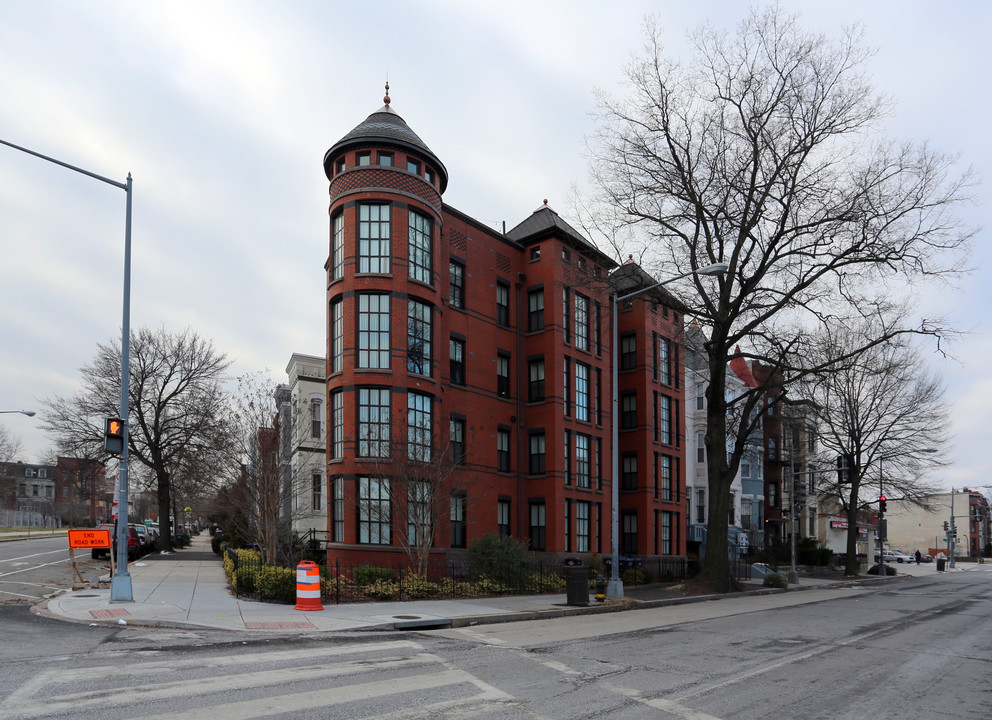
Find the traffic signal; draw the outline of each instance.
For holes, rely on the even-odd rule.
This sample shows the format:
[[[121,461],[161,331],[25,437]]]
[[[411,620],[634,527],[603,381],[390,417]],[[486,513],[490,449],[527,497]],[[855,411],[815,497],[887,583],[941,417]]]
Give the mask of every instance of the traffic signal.
[[[124,422],[119,418],[107,418],[105,426],[105,451],[111,454],[119,455],[123,453],[124,445]]]
[[[795,487],[796,489],[796,503],[799,505],[805,505],[807,501],[807,486],[805,482],[797,482]]]
[[[843,455],[838,455],[836,460],[838,483],[841,484],[853,483],[854,459],[854,454],[845,454]]]
[[[947,533],[948,533],[950,529],[949,526],[949,522],[944,520],[943,524],[943,528],[946,534]]]
[[[887,502],[885,496],[880,496],[879,501],[879,513],[880,515],[885,513],[887,508]]]

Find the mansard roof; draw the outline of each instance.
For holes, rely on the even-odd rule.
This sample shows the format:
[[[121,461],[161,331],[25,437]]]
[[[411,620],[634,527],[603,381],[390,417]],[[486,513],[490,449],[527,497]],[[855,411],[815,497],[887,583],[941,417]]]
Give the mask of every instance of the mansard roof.
[[[555,212],[546,201],[537,209],[530,216],[506,233],[506,237],[519,243],[524,246],[540,241],[552,236],[556,236],[578,251],[591,256],[600,264],[608,268],[616,267],[617,263],[601,251]]]

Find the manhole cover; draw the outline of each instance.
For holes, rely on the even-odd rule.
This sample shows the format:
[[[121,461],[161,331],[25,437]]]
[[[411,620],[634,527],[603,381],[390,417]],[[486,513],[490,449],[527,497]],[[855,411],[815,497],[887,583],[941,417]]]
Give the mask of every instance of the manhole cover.
[[[410,620],[420,619],[420,616],[410,615],[395,615],[393,619]]]

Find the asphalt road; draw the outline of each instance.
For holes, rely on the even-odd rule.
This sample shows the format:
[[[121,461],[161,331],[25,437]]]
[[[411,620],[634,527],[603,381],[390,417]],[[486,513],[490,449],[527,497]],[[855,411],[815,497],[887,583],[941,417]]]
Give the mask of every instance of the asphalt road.
[[[34,603],[60,589],[71,587],[73,583],[67,537],[63,536],[41,536],[21,540],[0,542],[0,604],[23,603]],[[82,576],[86,579],[109,574],[109,561],[92,559],[89,551],[75,551],[75,557]]]
[[[33,645],[23,651],[0,649],[4,670],[0,675],[0,717],[10,720],[33,718],[154,719],[206,717],[216,720],[239,718],[387,718],[391,720],[459,718],[670,718],[739,720],[770,717],[885,720],[889,718],[988,720],[992,715],[992,592],[992,566],[976,566],[964,572],[922,576],[849,589],[815,590],[618,613],[412,633],[348,633],[289,638],[141,628],[58,627],[47,622],[31,625],[24,608],[4,608],[3,628],[15,628],[14,643]]]

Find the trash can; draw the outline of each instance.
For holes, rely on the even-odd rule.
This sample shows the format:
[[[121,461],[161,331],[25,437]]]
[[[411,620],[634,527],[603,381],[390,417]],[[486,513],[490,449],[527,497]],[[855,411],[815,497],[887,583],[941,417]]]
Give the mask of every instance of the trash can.
[[[567,605],[572,606],[585,606],[589,605],[589,600],[588,569],[584,566],[572,566],[567,568],[566,586],[567,600]]]
[[[936,568],[938,572],[943,572],[945,569],[945,559],[939,557],[936,561]]]

